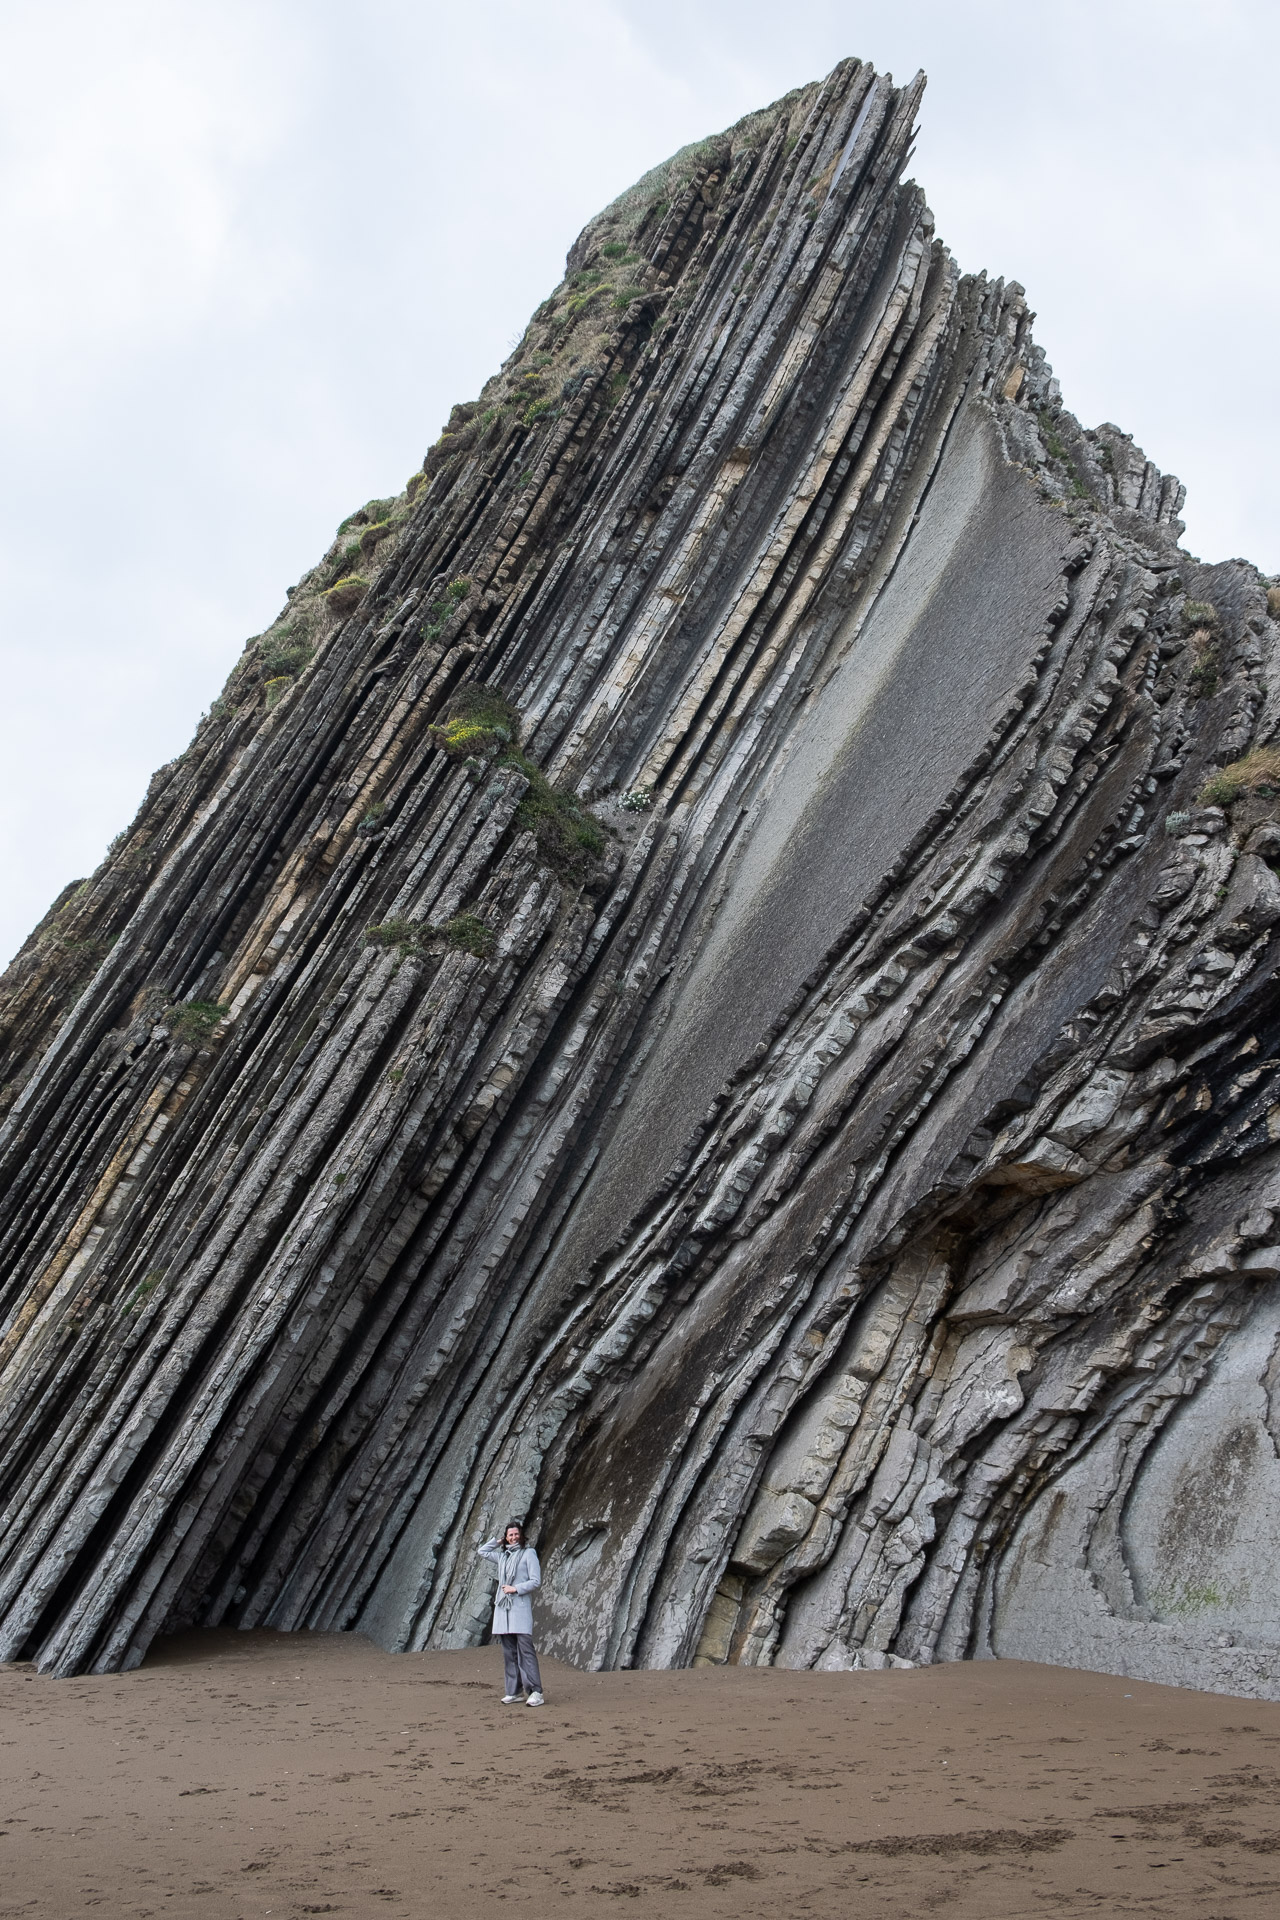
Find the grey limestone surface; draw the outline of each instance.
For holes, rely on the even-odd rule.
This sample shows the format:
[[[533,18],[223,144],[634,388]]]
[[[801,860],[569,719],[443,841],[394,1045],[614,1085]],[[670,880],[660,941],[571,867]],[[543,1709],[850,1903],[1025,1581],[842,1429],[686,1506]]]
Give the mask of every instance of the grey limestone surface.
[[[989,1644],[996,1656],[1037,1659],[1263,1698],[1280,1698],[1280,1575],[1276,1555],[1280,1462],[1272,1401],[1280,1346],[1280,1297],[1269,1274],[1245,1305],[1243,1323],[1222,1343],[1195,1392],[1177,1402],[1144,1450],[1130,1485],[1116,1475],[1117,1453],[1109,1443],[1095,1447],[1068,1468],[1026,1513],[1011,1544],[998,1589]],[[1099,1529],[1117,1536],[1092,1566]]]

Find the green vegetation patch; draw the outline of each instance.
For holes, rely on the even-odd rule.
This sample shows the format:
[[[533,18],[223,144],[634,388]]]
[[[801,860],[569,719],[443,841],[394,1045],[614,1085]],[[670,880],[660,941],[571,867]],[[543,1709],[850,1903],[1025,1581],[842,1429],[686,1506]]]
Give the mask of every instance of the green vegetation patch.
[[[415,921],[405,917],[395,917],[383,923],[366,927],[364,935],[365,944],[396,951],[400,960],[425,957],[432,949],[432,944],[442,940],[453,949],[467,952],[478,958],[488,958],[495,949],[497,938],[496,932],[474,913],[461,913],[440,925]]]
[[[602,826],[574,795],[552,786],[538,767],[525,758],[513,753],[505,763],[517,767],[529,780],[529,788],[516,809],[515,824],[520,830],[533,832],[543,861],[562,878],[579,885],[590,878],[607,844]]]
[[[364,529],[360,537],[359,547],[362,552],[369,553],[395,531],[395,523],[389,518],[374,523]]]
[[[337,530],[340,535],[352,526],[362,526],[387,521],[396,503],[394,497],[371,499],[341,522]],[[418,475],[419,482],[423,476]]]
[[[603,284],[596,284],[575,293],[570,297],[556,317],[560,325],[572,324],[596,299],[607,293],[607,287]]]
[[[398,915],[384,922],[366,927],[364,934],[364,944],[397,950],[401,959],[422,955],[427,949],[432,930],[429,926]]]
[[[420,631],[420,638],[429,643],[435,640],[443,630],[446,622],[473,590],[473,583],[468,576],[459,576],[449,582],[442,595],[428,607],[425,622]]]
[[[306,670],[314,658],[315,649],[292,623],[275,632],[265,635],[257,642],[258,654],[265,679],[270,680],[282,676],[296,677]]]
[[[163,1021],[175,1038],[197,1047],[208,1042],[217,1026],[231,1010],[224,1004],[195,1001],[188,1001],[171,1006],[163,1016]]]
[[[1067,447],[1055,430],[1047,413],[1041,410],[1037,417],[1042,440],[1050,456],[1057,461],[1065,463],[1069,460]]]
[[[322,598],[334,611],[345,615],[355,608],[369,590],[369,580],[358,574],[351,574],[340,579],[323,594]]]
[[[1280,748],[1263,747],[1226,766],[1207,780],[1198,797],[1200,806],[1228,807],[1249,792],[1272,798],[1280,791]]]
[[[495,689],[469,684],[458,690],[450,702],[444,721],[430,729],[450,758],[463,759],[471,755],[490,755],[519,745],[520,721],[516,709]]]
[[[1209,633],[1200,627],[1192,637],[1195,651],[1194,663],[1189,678],[1189,687],[1195,698],[1211,698],[1217,691],[1220,679],[1221,664],[1218,649]]]
[[[1182,611],[1182,620],[1184,631],[1190,632],[1199,629],[1215,630],[1220,626],[1220,616],[1215,606],[1211,603],[1201,601],[1189,600],[1184,604]]]
[[[450,702],[444,719],[430,730],[448,755],[457,760],[497,759],[497,764],[519,770],[529,784],[513,816],[516,829],[534,834],[542,860],[564,879],[580,885],[590,877],[606,846],[606,830],[573,794],[553,786],[536,764],[519,752],[521,722],[517,709],[501,694],[491,687],[468,685],[459,689]]]
[[[496,933],[474,913],[464,913],[455,916],[443,924],[439,931],[451,947],[467,952],[478,958],[488,958],[496,946]]]

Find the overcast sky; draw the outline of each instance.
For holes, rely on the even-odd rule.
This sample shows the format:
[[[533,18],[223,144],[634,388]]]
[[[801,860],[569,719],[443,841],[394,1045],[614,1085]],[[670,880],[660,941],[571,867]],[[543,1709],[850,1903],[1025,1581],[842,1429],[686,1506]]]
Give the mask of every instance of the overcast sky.
[[[561,273],[566,248],[586,219],[659,159],[856,54],[905,81],[921,65],[930,76],[913,170],[960,265],[1022,280],[1068,404],[1088,425],[1111,418],[1189,486],[1187,546],[1209,560],[1240,554],[1280,569],[1280,391],[1275,340],[1280,290],[1280,9],[1273,0],[844,0],[343,0],[45,0],[40,8],[2,0],[5,57],[0,75],[0,236],[7,292],[0,306],[0,550],[4,696],[0,712],[0,961],[9,956],[63,884],[90,871],[135,810],[152,769],[181,750],[245,643],[279,611],[284,589],[322,553],[338,520],[368,497],[399,490],[457,400],[473,396]]]

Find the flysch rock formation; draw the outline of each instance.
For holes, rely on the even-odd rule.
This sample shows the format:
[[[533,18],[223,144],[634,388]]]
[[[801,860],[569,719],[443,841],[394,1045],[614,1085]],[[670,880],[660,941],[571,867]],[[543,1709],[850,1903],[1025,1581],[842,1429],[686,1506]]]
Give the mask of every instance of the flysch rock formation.
[[[1280,595],[1245,561],[1204,566],[1179,549],[1181,492],[1113,425],[1086,432],[1062,405],[1019,285],[959,274],[905,168],[921,93],[853,61],[650,174],[587,227],[517,350],[476,402],[461,405],[403,494],[357,511],[232,677],[95,876],[63,893],[5,976],[0,1653],[60,1674],[133,1667],[159,1632],[193,1624],[363,1630],[389,1649],[468,1646],[486,1633],[490,1579],[473,1548],[513,1513],[529,1515],[544,1556],[541,1644],[585,1667],[731,1662],[842,1669],[1006,1654],[1279,1698],[1280,1154]]]

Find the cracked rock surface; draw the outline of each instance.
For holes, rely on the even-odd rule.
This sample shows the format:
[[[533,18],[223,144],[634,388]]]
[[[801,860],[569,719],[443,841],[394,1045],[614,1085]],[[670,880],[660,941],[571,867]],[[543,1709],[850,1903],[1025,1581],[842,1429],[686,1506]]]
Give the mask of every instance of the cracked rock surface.
[[[546,1569],[539,1628],[547,1650],[585,1667],[733,1662],[841,1669],[1005,1654],[1280,1698],[1280,1089],[1280,594],[1243,560],[1206,567],[1179,549],[1181,492],[1112,424],[1085,431],[1063,406],[1018,285],[959,274],[904,168],[921,95],[854,61],[655,170],[588,226],[510,361],[451,421],[402,495],[359,508],[261,637],[97,873],[62,894],[3,980],[0,1244],[0,1654],[64,1673],[136,1666],[156,1633],[194,1624],[363,1629],[389,1648],[464,1647],[486,1632],[490,1581],[472,1550],[513,1512],[531,1514]]]

